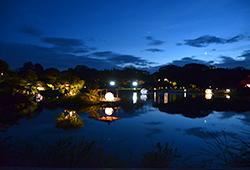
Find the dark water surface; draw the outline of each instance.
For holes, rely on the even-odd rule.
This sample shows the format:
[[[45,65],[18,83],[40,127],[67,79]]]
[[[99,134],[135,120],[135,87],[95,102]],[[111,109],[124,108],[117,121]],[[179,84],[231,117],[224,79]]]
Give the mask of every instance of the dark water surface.
[[[1,158],[0,165],[5,166],[27,166],[62,167],[149,167],[200,168],[241,167],[249,166],[250,150],[250,110],[249,99],[242,98],[226,95],[218,97],[215,96],[209,97],[201,95],[197,95],[178,93],[157,92],[144,96],[139,93],[128,92],[120,95],[124,102],[115,106],[95,106],[87,108],[50,108],[43,107],[37,112],[28,117],[20,119],[8,126],[3,123],[0,134],[1,138]],[[57,121],[58,117],[65,109],[72,111],[80,116],[82,126],[78,128],[69,128],[58,125]],[[103,119],[116,119],[112,121],[105,120]]]

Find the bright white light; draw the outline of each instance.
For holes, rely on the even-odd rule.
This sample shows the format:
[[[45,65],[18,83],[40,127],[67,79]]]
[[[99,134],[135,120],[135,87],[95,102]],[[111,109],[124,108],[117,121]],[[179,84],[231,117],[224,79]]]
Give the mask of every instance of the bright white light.
[[[147,95],[141,95],[140,98],[142,101],[146,101],[147,99]]]
[[[1,75],[2,76],[5,74],[2,72]]]
[[[225,91],[226,93],[230,93],[232,91],[230,89],[226,89]]]
[[[205,99],[209,100],[212,99],[213,94],[211,93],[205,93]]]
[[[185,91],[184,96],[185,99],[187,97],[187,93]]]
[[[132,86],[138,86],[138,82],[137,81],[133,81],[132,84]]]
[[[208,55],[208,52],[206,51],[205,50],[204,55]]]
[[[43,100],[43,96],[41,94],[37,94],[36,97],[36,102],[39,102]]]
[[[110,86],[115,86],[115,81],[110,81],[109,85],[110,83]]]
[[[229,96],[231,95],[226,94],[225,97],[228,99],[232,98]]]
[[[212,94],[212,89],[206,89],[205,92],[207,94]]]
[[[134,92],[132,97],[133,103],[133,104],[137,103],[137,92]]]
[[[109,116],[111,116],[113,114],[114,110],[113,108],[108,107],[106,108],[105,109],[105,114]]]
[[[140,91],[140,92],[142,95],[146,95],[148,92],[148,90],[144,88],[143,87]]]
[[[105,94],[105,100],[110,102],[115,100],[115,98],[113,94],[114,93],[108,92]]]
[[[250,88],[250,84],[246,84],[246,87]]]

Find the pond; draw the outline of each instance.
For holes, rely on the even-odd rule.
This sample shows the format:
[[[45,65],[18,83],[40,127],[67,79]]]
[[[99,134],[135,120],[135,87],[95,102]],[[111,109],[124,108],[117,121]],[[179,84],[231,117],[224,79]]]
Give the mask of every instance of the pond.
[[[236,97],[227,95],[207,97],[203,95],[180,93],[163,92],[153,92],[147,95],[142,95],[138,92],[125,92],[119,94],[123,101],[116,105],[69,108],[52,107],[42,106],[37,111],[30,115],[23,118],[10,119],[2,120],[0,133],[1,139],[0,147],[1,153],[0,165],[5,166],[71,167],[162,167],[185,168],[214,168],[243,167],[250,166],[249,156],[250,151],[249,147],[250,141],[250,113],[249,98]],[[71,116],[73,121],[68,121]]]

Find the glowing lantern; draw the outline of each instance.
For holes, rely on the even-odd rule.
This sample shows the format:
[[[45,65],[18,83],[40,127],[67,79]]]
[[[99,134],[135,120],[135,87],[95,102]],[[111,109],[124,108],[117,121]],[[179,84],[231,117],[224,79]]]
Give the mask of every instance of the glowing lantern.
[[[113,94],[114,93],[108,92],[105,94],[105,99],[106,101],[110,101],[110,102],[115,100],[115,98]]]
[[[146,95],[148,92],[148,90],[144,88],[143,87],[140,91],[142,95]]]
[[[36,97],[36,102],[39,102],[43,100],[43,96],[41,94],[37,94]]]
[[[115,109],[107,107],[106,109],[105,107],[105,114],[109,116],[111,116],[113,114],[114,110]]]
[[[207,94],[212,94],[212,89],[206,89],[205,92]]]

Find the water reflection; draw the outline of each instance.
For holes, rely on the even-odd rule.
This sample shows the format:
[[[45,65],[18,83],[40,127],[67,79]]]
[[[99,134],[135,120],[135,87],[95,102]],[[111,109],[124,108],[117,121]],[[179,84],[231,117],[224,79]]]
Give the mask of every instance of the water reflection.
[[[1,165],[9,164],[14,165],[20,165],[20,162],[13,162],[19,160],[23,161],[21,165],[30,165],[31,161],[35,165],[44,165],[80,167],[92,166],[111,167],[115,166],[120,167],[124,165],[120,162],[116,163],[109,154],[115,153],[117,157],[122,157],[127,164],[131,167],[176,167],[176,164],[185,168],[183,161],[178,159],[178,154],[177,149],[183,154],[187,154],[183,159],[198,152],[201,156],[214,156],[213,159],[217,159],[216,155],[221,151],[227,154],[231,152],[235,159],[226,159],[232,165],[239,165],[242,161],[242,166],[246,166],[249,161],[249,140],[241,140],[248,145],[241,145],[240,141],[234,145],[221,145],[222,143],[215,143],[213,148],[222,146],[223,150],[218,150],[213,153],[208,153],[200,154],[201,148],[208,148],[207,143],[201,141],[206,140],[218,142],[221,138],[232,136],[235,140],[241,132],[241,127],[248,127],[250,122],[249,112],[250,110],[249,99],[240,97],[230,96],[230,100],[223,93],[221,96],[213,95],[212,99],[208,100],[201,94],[193,95],[187,92],[186,98],[183,93],[159,92],[145,96],[139,94],[133,91],[127,94],[118,94],[122,101],[118,103],[111,103],[100,105],[76,107],[63,111],[63,113],[56,117],[59,112],[52,108],[48,113],[48,108],[32,120],[22,122],[13,127],[5,136],[10,136],[19,135],[35,145],[32,150],[25,150],[9,148],[5,146],[1,148],[1,139],[0,142],[0,150],[5,149],[4,156],[0,161]],[[63,136],[74,135],[72,139],[58,142],[52,145],[46,145],[49,152],[45,153],[46,149],[39,149],[38,146],[42,142],[37,140],[32,140],[29,135],[37,134],[51,144],[56,140],[58,132]],[[113,146],[93,151],[91,147],[99,142],[103,146]],[[85,145],[86,140],[76,144],[78,136],[83,136],[89,141],[89,145]],[[192,161],[189,165],[195,167],[192,163],[197,163],[195,158],[191,157]],[[1,114],[0,114],[0,123],[7,120]],[[186,140],[189,147],[183,147],[183,140]],[[13,159],[12,154],[19,155],[20,159]],[[125,155],[131,151],[137,154],[132,155],[128,154],[129,159]],[[60,129],[73,129],[73,130],[65,132]],[[211,163],[204,160],[201,162],[207,165]],[[137,99],[135,104],[133,100],[135,93]],[[153,144],[158,142],[162,142],[153,147]],[[55,118],[57,118],[56,124],[58,128],[55,128]],[[112,126],[106,129],[107,123]],[[133,156],[134,160],[130,162],[131,155]],[[13,146],[18,146],[16,140]],[[233,152],[235,147],[239,152]],[[71,123],[71,119],[77,123]],[[146,98],[146,103],[142,98]],[[82,126],[77,126],[77,124],[82,124]],[[34,126],[34,130],[29,128]],[[223,133],[223,129],[228,130]],[[169,142],[173,145],[165,144]],[[224,152],[226,148],[229,152]],[[2,111],[2,107],[0,107],[0,112]],[[30,162],[24,162],[28,159]],[[20,151],[20,153],[14,153]]]
[[[133,104],[137,103],[137,92],[133,92],[133,94],[132,98]]]
[[[161,99],[160,101],[154,101],[153,106],[159,109],[160,111],[165,112],[169,114],[180,114],[186,117],[192,118],[201,117],[205,117],[207,116],[214,111],[227,111],[237,112],[239,115],[239,112],[243,112],[250,111],[250,106],[248,103],[248,99],[239,97],[230,98],[232,97],[228,94],[220,96],[215,96],[211,93],[207,93],[204,97],[200,95],[195,95],[195,97],[191,94],[192,97],[188,97],[184,98],[182,93],[157,93],[157,96],[154,98]]]
[[[77,111],[71,110],[64,110],[64,112],[60,113],[58,117],[57,116],[56,125],[59,128],[67,129],[71,129],[83,127],[84,123],[82,119],[80,117],[76,112]]]
[[[154,102],[156,102],[156,99],[157,95],[155,91],[153,94]]]
[[[109,122],[109,123],[113,121],[121,119],[117,116],[113,114],[116,113],[120,108],[117,106],[112,106],[114,107],[109,106],[107,107],[97,106],[95,107],[88,107],[83,109],[82,111],[83,111],[89,114],[89,117],[99,121]]]
[[[165,104],[168,103],[168,93],[164,93],[164,102]]]
[[[230,99],[232,97],[228,94],[227,94],[224,96],[228,99]]]
[[[147,95],[143,94],[145,95],[141,95],[140,98],[142,101],[146,101],[147,99]]]
[[[213,95],[212,93],[205,93],[205,99],[209,100],[212,99]]]
[[[105,108],[105,113],[106,115],[111,116],[113,114],[114,110],[114,109],[110,107],[106,107],[108,108]]]

